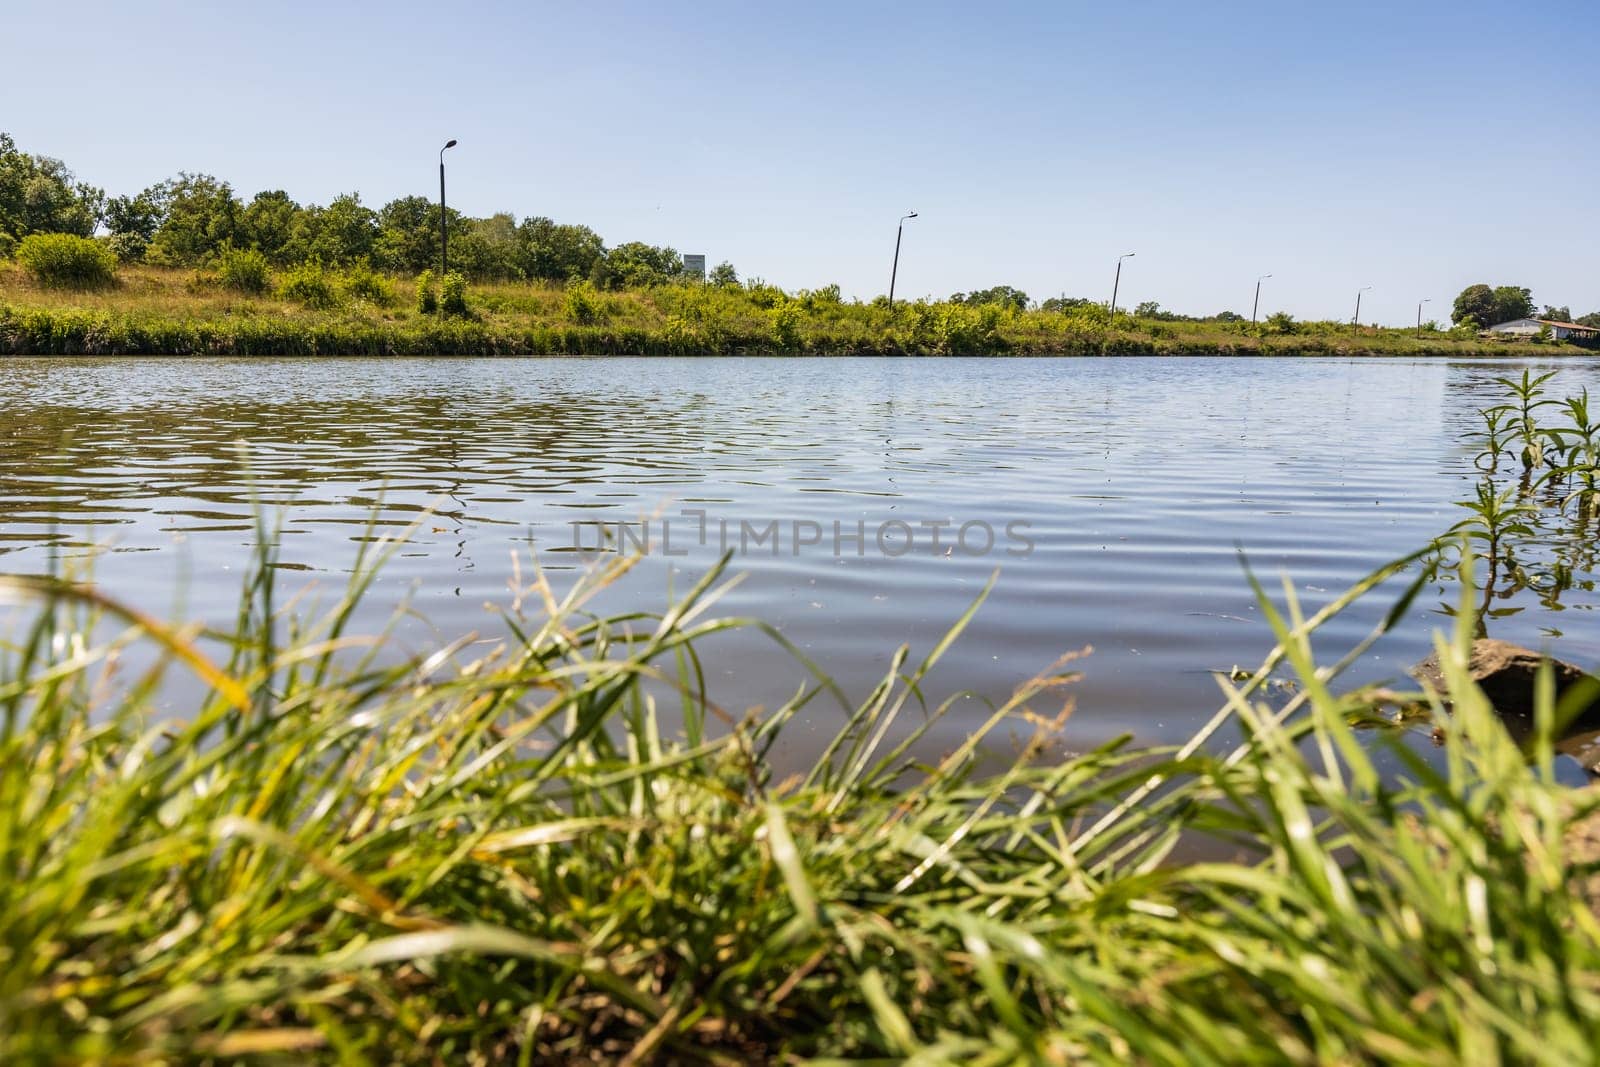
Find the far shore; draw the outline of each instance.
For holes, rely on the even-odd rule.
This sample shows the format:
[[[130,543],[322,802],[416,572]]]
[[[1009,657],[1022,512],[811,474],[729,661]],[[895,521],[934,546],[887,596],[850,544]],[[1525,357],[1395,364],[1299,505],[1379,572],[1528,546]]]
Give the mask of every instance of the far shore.
[[[1572,344],[1484,340],[1471,330],[1359,328],[1348,323],[1298,322],[1279,313],[1259,322],[1134,315],[1091,304],[1051,309],[921,301],[849,303],[833,288],[789,294],[765,285],[721,287],[690,283],[611,291],[589,285],[503,282],[469,284],[462,314],[419,311],[418,279],[365,273],[353,277],[330,270],[310,294],[270,288],[254,293],[229,288],[204,271],[142,266],[122,269],[114,286],[87,291],[36,286],[16,265],[0,265],[0,355],[317,356],[1126,356],[1225,357],[1552,357],[1592,355],[1597,350]]]

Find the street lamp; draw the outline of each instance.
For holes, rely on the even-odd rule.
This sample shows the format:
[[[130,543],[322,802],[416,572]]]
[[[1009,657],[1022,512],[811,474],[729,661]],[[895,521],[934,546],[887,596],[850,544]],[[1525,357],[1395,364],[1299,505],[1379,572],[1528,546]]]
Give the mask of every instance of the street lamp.
[[[1366,286],[1358,291],[1353,322],[1353,325],[1358,328],[1359,326],[1359,317],[1362,295],[1366,291],[1372,290],[1373,286]]]
[[[897,276],[898,262],[903,232],[903,225],[906,220],[918,217],[917,213],[913,211],[901,217],[897,229],[897,237],[891,277],[891,284],[889,292],[889,303],[892,308],[893,303]]]
[[[447,233],[447,218],[445,196],[445,170],[443,158],[444,151],[457,146],[457,140],[451,139],[439,150],[440,208],[441,250],[441,276],[448,274]]]
[[[1418,305],[1416,328],[1416,335],[1417,339],[1421,340],[1422,310],[1425,303],[1431,302],[1431,297],[1420,301]]]
[[[1251,320],[1253,325],[1256,323],[1259,306],[1259,296],[1262,281],[1272,278],[1272,274],[1268,274],[1262,276],[1257,280]]]
[[[1120,284],[1120,273],[1122,260],[1133,257],[1137,254],[1133,253],[1127,253],[1117,259],[1116,266],[1116,274],[1115,274],[1113,295],[1110,307],[1111,315],[1113,319],[1115,314],[1117,301],[1118,291]]]

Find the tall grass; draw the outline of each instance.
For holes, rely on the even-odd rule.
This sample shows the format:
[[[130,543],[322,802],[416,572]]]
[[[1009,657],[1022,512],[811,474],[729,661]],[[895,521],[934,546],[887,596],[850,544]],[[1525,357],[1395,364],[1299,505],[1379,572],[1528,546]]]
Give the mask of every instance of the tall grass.
[[[283,272],[275,292],[243,293],[224,285],[196,285],[193,273],[145,266],[123,268],[117,288],[109,292],[61,291],[33,283],[20,268],[0,265],[0,353],[141,354],[431,354],[443,352],[494,354],[782,354],[981,355],[1474,355],[1578,352],[1573,346],[1489,343],[1440,331],[1418,341],[1410,331],[1362,329],[1331,323],[1296,323],[1293,332],[1245,323],[1171,321],[1110,314],[1096,305],[1049,311],[942,301],[846,303],[834,287],[791,295],[757,282],[747,288],[676,284],[605,293],[534,283],[456,284],[444,324],[433,321],[445,295],[431,274],[393,282],[393,291],[417,293],[409,308],[387,298],[391,286],[360,265],[341,273],[306,266]]]
[[[1600,938],[1588,879],[1594,866],[1573,836],[1598,801],[1556,785],[1550,741],[1556,713],[1546,685],[1535,743],[1519,749],[1465,673],[1474,617],[1466,593],[1454,633],[1437,641],[1455,708],[1423,693],[1444,758],[1425,760],[1397,733],[1354,730],[1383,711],[1374,693],[1340,691],[1342,661],[1319,664],[1312,643],[1319,627],[1413,563],[1398,560],[1308,617],[1286,582],[1280,600],[1259,596],[1278,643],[1245,683],[1223,682],[1217,715],[1183,748],[1134,751],[1125,740],[1066,757],[1057,743],[1070,722],[1071,661],[1022,687],[935,764],[916,759],[919,739],[954,705],[923,706],[924,679],[972,613],[920,661],[902,647],[879,686],[845,713],[835,739],[809,773],[778,781],[766,756],[796,713],[844,697],[822,678],[766,717],[734,715],[707,700],[697,648],[714,633],[760,623],[716,616],[720,567],[659,615],[596,616],[587,607],[632,561],[612,561],[559,596],[535,569],[507,606],[495,646],[467,638],[399,665],[383,659],[384,636],[352,633],[351,615],[393,546],[370,549],[337,603],[313,616],[281,603],[265,534],[233,625],[218,634],[140,616],[76,576],[5,578],[4,592],[36,609],[0,662],[0,1057],[9,1062],[263,1061],[365,1063],[758,1062],[783,1059],[915,1063],[1584,1062],[1600,1044]],[[184,716],[166,716],[156,696],[175,670],[206,692]],[[1200,834],[1238,851],[1234,861],[1185,861],[1176,846]],[[1417,577],[1373,638],[1400,616],[1426,577]],[[1268,700],[1272,675],[1296,680],[1294,696]],[[1031,740],[997,764],[1014,730]],[[1381,774],[1380,751],[1404,770]]]

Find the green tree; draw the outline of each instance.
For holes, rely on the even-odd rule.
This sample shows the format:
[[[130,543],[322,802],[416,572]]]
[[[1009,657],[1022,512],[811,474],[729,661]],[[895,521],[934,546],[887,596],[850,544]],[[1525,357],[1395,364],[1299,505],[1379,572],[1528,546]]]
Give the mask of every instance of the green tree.
[[[168,199],[165,217],[150,243],[146,257],[153,262],[168,265],[194,265],[212,258],[225,243],[237,243],[241,206],[230,185],[210,175],[183,173],[167,184]]]
[[[741,286],[736,270],[730,262],[725,261],[716,265],[710,272],[707,280],[712,286],[720,288],[737,288]]]
[[[594,277],[606,254],[603,242],[598,234],[583,225],[558,224],[546,217],[530,217],[523,220],[517,231],[521,269],[527,277],[560,282]]]
[[[378,210],[378,231],[374,242],[373,261],[382,269],[406,273],[415,273],[438,268],[440,264],[440,233],[438,204],[422,196],[408,196],[390,202]],[[465,218],[454,209],[448,209],[447,217],[452,236],[462,234]]]
[[[468,219],[458,238],[451,236],[451,263],[468,276],[479,279],[517,279],[524,276],[520,253],[521,249],[515,219],[511,214],[502,212],[485,219]]]
[[[1572,321],[1578,324],[1587,326],[1600,328],[1600,312],[1595,312],[1583,316]]]
[[[143,258],[149,245],[166,218],[171,200],[171,184],[164,181],[148,188],[133,196],[118,196],[107,201],[104,220],[111,233],[112,244],[121,260],[135,261]]]
[[[295,232],[297,219],[303,209],[283,190],[260,191],[243,210],[239,219],[239,243],[245,247],[253,247],[274,263],[283,264],[289,261],[286,251]]]
[[[1027,293],[1010,286],[1001,285],[968,293],[958,293],[951,296],[950,302],[976,306],[993,305],[1012,308],[1016,310],[1025,310],[1030,302]]]
[[[1534,316],[1534,307],[1530,289],[1512,286],[1498,286],[1493,291],[1495,316],[1491,325]]]
[[[84,237],[91,236],[101,221],[105,205],[104,190],[79,182],[61,160],[20,152],[9,134],[0,133],[0,231],[17,240],[33,233],[64,233]]]
[[[379,231],[379,217],[377,213],[361,204],[359,194],[351,193],[338,196],[325,207],[312,205],[301,210],[295,217],[291,235],[283,253],[292,262],[319,262],[333,266],[346,266],[372,256]]]
[[[1271,314],[1266,320],[1264,326],[1266,332],[1276,334],[1293,334],[1298,332],[1299,327],[1292,315],[1286,312],[1281,311]]]
[[[683,272],[682,256],[673,248],[653,246],[640,242],[630,242],[611,249],[603,262],[603,282],[612,287],[638,287],[661,284],[681,276]]]
[[[1481,326],[1488,326],[1500,321],[1493,318],[1495,311],[1494,291],[1486,284],[1469,285],[1458,295],[1454,302],[1452,312],[1452,322],[1462,323],[1469,319]]]
[[[1133,313],[1136,318],[1157,318],[1161,313],[1161,309],[1159,303],[1155,301],[1146,301],[1138,304],[1135,308]]]
[[[1040,310],[1055,312],[1065,312],[1084,307],[1093,302],[1085,298],[1069,298],[1062,296],[1061,297],[1049,298],[1041,302]]]
[[[1570,307],[1546,305],[1541,313],[1540,317],[1544,319],[1561,322],[1573,322]]]

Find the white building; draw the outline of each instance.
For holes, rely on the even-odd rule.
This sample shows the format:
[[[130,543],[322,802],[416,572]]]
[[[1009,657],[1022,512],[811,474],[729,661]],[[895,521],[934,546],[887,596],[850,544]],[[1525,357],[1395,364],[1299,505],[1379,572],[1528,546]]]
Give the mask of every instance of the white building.
[[[1600,328],[1553,320],[1545,320],[1530,318],[1522,318],[1492,326],[1483,332],[1494,334],[1502,334],[1525,337],[1537,336],[1547,327],[1553,340],[1591,340],[1600,339]]]

